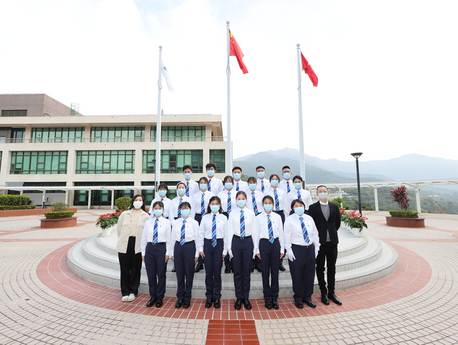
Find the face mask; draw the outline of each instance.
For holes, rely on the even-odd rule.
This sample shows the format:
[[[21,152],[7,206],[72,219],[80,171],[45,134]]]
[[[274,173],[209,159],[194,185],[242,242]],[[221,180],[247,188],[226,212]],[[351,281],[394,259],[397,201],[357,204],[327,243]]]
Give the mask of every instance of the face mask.
[[[184,175],[185,179],[189,180],[191,177],[191,173],[185,173]]]
[[[240,180],[241,176],[241,174],[237,173],[236,172],[233,176],[236,180]]]
[[[246,200],[237,200],[237,206],[241,208],[245,207],[246,203]]]
[[[249,184],[249,187],[251,191],[254,191],[256,188],[256,184]]]
[[[217,213],[219,211],[220,207],[219,205],[211,205],[210,208],[212,212]]]
[[[301,190],[302,184],[301,183],[294,183],[294,187],[299,190],[300,188]]]
[[[328,196],[328,193],[319,193],[318,195],[320,200],[324,201],[327,200]]]
[[[233,187],[233,184],[231,183],[225,183],[225,188],[229,190]]]
[[[161,209],[154,209],[153,211],[154,215],[158,217],[162,215],[163,214],[163,210]]]
[[[158,192],[159,196],[164,197],[166,195],[167,191],[163,190],[159,190]]]
[[[259,172],[258,171],[257,175],[260,179],[264,178],[265,174],[265,172],[261,172],[263,171]]]
[[[136,209],[141,208],[141,207],[143,204],[143,202],[141,201],[135,201],[134,200],[133,205]]]
[[[199,186],[201,190],[204,190],[202,191],[207,190],[207,184],[200,184],[200,186]]]
[[[273,205],[271,204],[264,204],[263,206],[265,210],[265,211],[269,212],[273,209]]]
[[[289,173],[284,173],[283,175],[285,179],[290,179],[291,178],[291,174]]]
[[[304,207],[296,207],[294,210],[295,213],[300,216],[304,214]]]
[[[207,173],[207,175],[211,177],[214,176],[215,172],[214,170],[208,170]]]
[[[182,196],[186,193],[186,189],[178,189],[177,191],[180,196]]]
[[[279,181],[277,180],[273,180],[270,182],[273,187],[274,185],[274,187],[278,185]]]
[[[183,217],[188,217],[190,214],[190,209],[183,209],[182,208],[181,213]]]

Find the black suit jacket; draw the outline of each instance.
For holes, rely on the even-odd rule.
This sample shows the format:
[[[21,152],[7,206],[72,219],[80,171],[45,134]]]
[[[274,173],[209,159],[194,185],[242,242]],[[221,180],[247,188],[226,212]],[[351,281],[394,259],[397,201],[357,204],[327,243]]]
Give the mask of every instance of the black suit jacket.
[[[341,220],[340,210],[336,204],[328,202],[330,210],[330,214],[327,222],[321,210],[320,202],[319,201],[309,206],[308,215],[312,217],[314,221],[318,231],[319,235],[320,244],[326,244],[327,232],[329,229],[329,234],[332,244],[336,245],[339,243],[337,230],[340,228]]]

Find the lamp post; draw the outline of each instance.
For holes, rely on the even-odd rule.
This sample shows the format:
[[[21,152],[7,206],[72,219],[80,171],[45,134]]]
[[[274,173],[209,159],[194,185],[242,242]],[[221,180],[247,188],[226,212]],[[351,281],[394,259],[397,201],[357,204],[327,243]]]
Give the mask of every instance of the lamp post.
[[[358,196],[359,212],[362,217],[361,195],[360,190],[360,185],[359,168],[359,164],[358,159],[362,154],[362,152],[358,152],[354,153],[351,153],[351,154],[356,160],[356,166],[357,178]]]

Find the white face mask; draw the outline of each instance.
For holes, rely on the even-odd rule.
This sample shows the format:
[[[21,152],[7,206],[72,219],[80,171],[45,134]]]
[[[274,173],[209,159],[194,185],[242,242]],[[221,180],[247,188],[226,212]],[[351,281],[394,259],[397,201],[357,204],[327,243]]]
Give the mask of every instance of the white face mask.
[[[143,204],[143,202],[141,201],[134,201],[133,204],[134,208],[138,209],[139,207],[140,209]]]
[[[320,200],[325,201],[326,201],[328,197],[328,193],[319,193],[318,195]]]

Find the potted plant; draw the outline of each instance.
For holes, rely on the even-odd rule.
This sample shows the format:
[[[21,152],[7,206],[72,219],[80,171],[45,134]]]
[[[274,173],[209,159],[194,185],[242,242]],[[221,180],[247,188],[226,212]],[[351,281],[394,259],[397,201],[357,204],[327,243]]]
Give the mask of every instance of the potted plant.
[[[120,214],[124,211],[120,210],[122,211],[106,214],[100,215],[96,223],[96,226],[100,227],[102,230],[102,236],[105,237],[110,235],[112,229],[113,231],[118,221]]]
[[[357,234],[361,233],[361,232],[363,228],[367,228],[366,217],[361,216],[361,214],[356,212],[355,210],[346,212],[346,211],[342,209],[340,210],[341,214],[341,219],[344,224],[351,230],[357,230]]]
[[[41,220],[40,228],[55,228],[72,227],[77,225],[77,218],[73,216],[75,211],[68,210],[68,204],[62,202],[59,202],[51,204],[52,210],[53,211],[44,213],[45,218]]]
[[[401,186],[390,191],[392,198],[392,202],[398,203],[399,210],[389,210],[390,216],[386,218],[386,222],[388,226],[403,227],[425,227],[424,218],[418,218],[418,211],[409,211],[409,201],[407,188],[405,186]]]
[[[75,212],[73,211],[69,211],[68,208],[69,205],[62,202],[52,203],[51,206],[53,211],[49,212],[45,212],[44,215],[47,219],[66,218],[71,217],[73,216]]]

